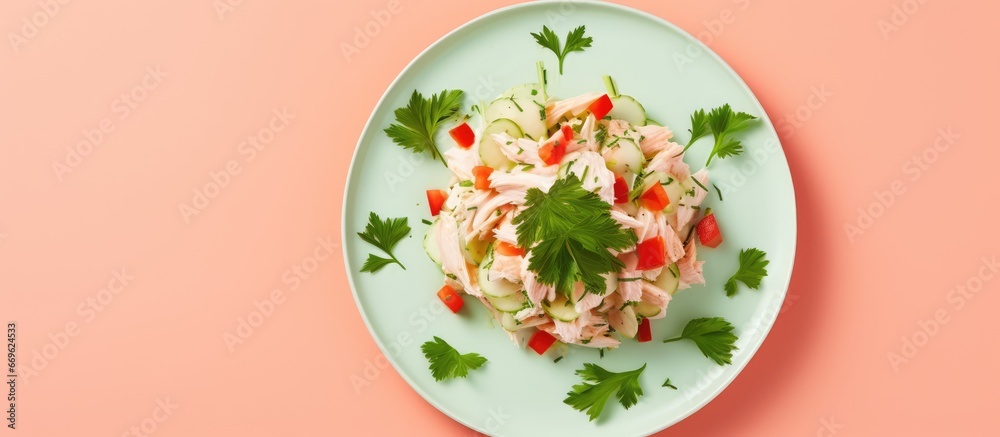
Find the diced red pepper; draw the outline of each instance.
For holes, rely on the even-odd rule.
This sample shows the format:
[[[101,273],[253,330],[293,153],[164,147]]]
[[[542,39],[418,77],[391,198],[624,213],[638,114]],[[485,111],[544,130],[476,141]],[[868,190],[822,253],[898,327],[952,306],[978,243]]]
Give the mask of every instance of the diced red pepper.
[[[637,338],[638,342],[648,342],[652,340],[651,333],[650,320],[647,318],[642,318],[641,322],[640,322],[638,327]]]
[[[552,165],[559,164],[564,156],[567,148],[573,138],[574,132],[571,126],[567,125],[563,125],[557,133],[540,147],[538,153],[540,157],[546,165]]]
[[[427,190],[426,192],[428,203],[430,210],[432,216],[437,216],[442,208],[444,204],[447,199],[447,193],[441,190]]]
[[[524,250],[514,245],[504,242],[498,242],[496,248],[496,252],[502,255],[507,256],[522,256],[526,253]]]
[[[696,228],[700,242],[704,246],[715,248],[722,243],[723,239],[717,222],[714,214],[709,210],[706,216],[700,220]]]
[[[666,251],[664,239],[660,235],[646,240],[638,244],[636,248],[636,252],[638,256],[637,270],[650,270],[662,267],[666,264]]]
[[[659,211],[669,206],[670,202],[668,195],[662,186],[658,182],[640,196],[639,201],[640,205],[643,206],[652,211]]]
[[[486,166],[476,166],[472,169],[472,173],[475,178],[475,182],[474,187],[478,190],[490,190],[490,185],[489,176],[494,170],[493,168]]]
[[[617,204],[624,203],[628,203],[629,188],[627,183],[624,178],[620,176],[616,176],[614,185],[614,189],[615,203]]]
[[[528,342],[528,346],[541,356],[552,346],[556,340],[551,334],[541,330],[536,330]]]
[[[566,149],[565,145],[557,141],[550,141],[541,146],[538,152],[539,156],[545,164],[550,165],[559,164],[565,154]]]
[[[564,124],[561,128],[561,132],[563,137],[562,140],[564,144],[568,146],[570,142],[573,138],[575,133],[572,128],[569,124]]]
[[[609,96],[606,93],[588,106],[588,111],[592,113],[597,120],[603,119],[613,108],[613,104]]]
[[[446,306],[454,313],[458,313],[464,304],[464,300],[462,298],[452,287],[445,285],[437,293],[437,295]]]
[[[467,123],[462,123],[449,131],[449,133],[456,143],[463,148],[469,148],[475,143],[475,135],[473,131]]]

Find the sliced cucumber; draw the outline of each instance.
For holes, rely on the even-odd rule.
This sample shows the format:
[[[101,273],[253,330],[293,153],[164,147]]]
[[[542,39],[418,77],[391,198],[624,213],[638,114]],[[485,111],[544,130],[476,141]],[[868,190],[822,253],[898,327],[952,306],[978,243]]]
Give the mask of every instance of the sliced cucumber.
[[[480,265],[486,255],[491,243],[481,240],[477,238],[473,238],[465,244],[464,254],[467,261],[475,265]]]
[[[497,297],[486,294],[487,299],[498,311],[515,313],[523,309],[528,307],[528,303],[526,295],[522,292],[518,292],[505,297]]]
[[[564,296],[560,295],[553,302],[549,303],[543,302],[542,305],[543,310],[550,316],[555,319],[565,322],[571,322],[579,317],[579,313],[575,310],[575,305]]]
[[[501,150],[500,145],[496,143],[492,137],[493,134],[506,133],[515,139],[523,137],[523,133],[520,127],[514,122],[506,118],[501,118],[491,122],[484,130],[479,145],[479,154],[481,159],[485,165],[498,170],[508,170],[514,166],[514,162],[508,159]]]
[[[504,329],[508,331],[515,331],[520,329],[521,325],[515,318],[513,314],[508,312],[504,312],[501,317],[501,324]]]
[[[542,103],[542,98],[541,91],[537,83],[524,83],[526,84],[517,85],[505,91],[501,95],[501,97],[513,97],[517,99],[532,100]]]
[[[675,262],[667,268],[663,269],[660,274],[652,284],[672,295],[677,291],[679,281],[679,270]]]
[[[645,302],[639,302],[636,306],[636,312],[639,316],[646,317],[653,317],[658,315],[662,310],[661,308],[655,305]]]
[[[644,108],[640,103],[630,96],[624,95],[620,95],[611,99],[613,106],[612,110],[606,115],[613,119],[625,120],[630,124],[636,126],[645,126],[647,118]]]
[[[540,115],[540,108],[530,99],[511,97],[502,97],[490,103],[484,114],[485,119],[489,122],[505,118],[511,120],[519,126],[523,133],[535,140],[539,139],[547,132],[545,122]]]
[[[440,266],[442,265],[440,250],[436,238],[437,229],[439,225],[439,220],[435,220],[431,226],[429,226],[424,236],[423,243],[423,247],[431,260]]]
[[[606,145],[602,152],[608,167],[615,175],[624,177],[627,181],[641,169],[645,159],[640,147],[630,139],[619,137],[616,142],[609,147]]]
[[[522,290],[520,286],[505,279],[499,279],[490,280],[489,275],[489,271],[493,261],[493,254],[492,247],[490,247],[478,268],[478,281],[481,289],[486,295],[499,298],[511,296]]]

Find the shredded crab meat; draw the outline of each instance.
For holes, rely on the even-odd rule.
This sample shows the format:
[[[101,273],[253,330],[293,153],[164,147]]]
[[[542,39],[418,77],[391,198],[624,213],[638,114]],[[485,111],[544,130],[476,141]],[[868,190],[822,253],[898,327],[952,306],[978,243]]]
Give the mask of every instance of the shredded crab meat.
[[[667,266],[676,264],[678,290],[705,283],[702,270],[704,262],[697,259],[696,238],[691,238],[691,229],[701,214],[700,204],[706,199],[708,179],[705,168],[693,173],[683,158],[683,147],[673,141],[673,131],[666,126],[634,126],[623,120],[597,119],[587,109],[604,93],[589,93],[562,100],[551,100],[545,104],[547,138],[515,138],[506,133],[495,133],[491,138],[513,166],[495,169],[490,175],[488,189],[475,189],[472,168],[483,165],[478,143],[467,149],[455,147],[442,154],[453,176],[433,237],[436,243],[445,283],[480,300],[515,343],[523,346],[535,331],[546,331],[565,343],[594,348],[618,348],[622,338],[635,337],[641,317],[664,318],[674,290],[661,290],[663,275],[675,275]],[[539,282],[539,275],[530,269],[532,248],[521,248],[516,252],[496,250],[498,244],[518,245],[518,227],[514,225],[516,216],[524,210],[529,190],[548,192],[557,181],[569,174],[577,175],[583,187],[608,204],[610,217],[623,229],[635,234],[637,244],[659,236],[665,241],[664,266],[639,270],[639,257],[635,245],[609,252],[623,264],[617,271],[604,274],[608,286],[601,292],[587,291],[580,281],[564,294],[551,285]],[[642,175],[661,171],[681,183],[685,190],[670,210],[652,211],[633,202],[615,204],[614,187],[616,175],[610,168],[596,137],[601,130],[609,139],[615,137],[633,140],[642,151]],[[518,287],[525,300],[523,308],[507,313],[498,310],[482,291],[479,279],[508,282]],[[539,155],[539,147],[563,143],[566,150],[559,163],[547,166]],[[560,320],[551,316],[547,306],[558,298],[568,300],[567,314],[559,314]],[[475,247],[488,247],[489,264],[473,265]],[[659,307],[660,312],[639,314],[639,308]],[[563,140],[565,126],[572,127],[574,137]],[[634,186],[634,175],[626,174],[626,184]]]

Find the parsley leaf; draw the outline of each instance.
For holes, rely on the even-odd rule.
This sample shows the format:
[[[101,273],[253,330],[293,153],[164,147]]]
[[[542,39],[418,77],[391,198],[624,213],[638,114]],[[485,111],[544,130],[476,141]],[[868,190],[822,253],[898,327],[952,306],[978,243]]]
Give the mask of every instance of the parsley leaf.
[[[704,109],[700,109],[691,114],[691,120],[692,128],[688,131],[691,133],[691,137],[685,149],[685,151],[697,140],[711,132],[708,122],[708,118],[705,113]]]
[[[434,341],[427,341],[421,345],[421,350],[430,363],[429,368],[432,372],[432,376],[438,381],[453,378],[465,378],[470,370],[474,370],[479,368],[489,360],[476,353],[461,354],[441,338],[434,336]]]
[[[631,371],[617,373],[608,371],[595,364],[589,363],[584,363],[584,368],[575,372],[583,379],[583,383],[573,386],[572,391],[567,393],[567,397],[563,402],[577,410],[588,414],[591,422],[596,420],[601,414],[605,405],[613,393],[621,405],[627,409],[636,404],[643,392],[639,382],[639,377],[647,365]]]
[[[399,264],[405,271],[405,268],[392,253],[393,247],[411,231],[406,217],[398,218],[388,218],[382,221],[378,215],[372,212],[369,217],[369,222],[366,226],[365,231],[357,233],[362,239],[385,252],[391,258],[385,258],[370,254],[368,258],[362,267],[361,272],[375,272],[392,263]]]
[[[765,252],[755,248],[741,250],[739,257],[740,266],[736,273],[732,275],[724,285],[727,296],[731,297],[736,294],[738,285],[737,281],[741,282],[752,289],[759,289],[760,284],[763,277],[767,276],[767,272],[766,268],[769,263]]]
[[[689,321],[679,337],[662,341],[666,343],[687,339],[692,340],[705,356],[711,359],[720,365],[731,364],[732,351],[737,349],[734,345],[738,337],[732,332],[734,328],[726,319],[718,317],[712,318],[699,318]]]
[[[559,61],[559,71],[561,76],[563,73],[563,65],[566,55],[571,52],[577,51],[582,52],[586,48],[590,48],[594,38],[585,36],[585,26],[580,26],[568,33],[565,46],[561,48],[559,37],[551,30],[547,26],[543,26],[542,32],[531,34],[539,45],[552,51],[557,57]]]
[[[741,154],[744,150],[740,141],[730,138],[731,135],[748,127],[751,121],[757,118],[744,112],[733,112],[729,104],[726,104],[722,106],[711,110],[708,116],[708,123],[711,130],[715,137],[715,143],[706,163],[706,167],[716,155],[720,158],[724,158]]]
[[[410,149],[415,153],[429,151],[434,159],[440,159],[442,163],[447,164],[437,147],[433,137],[443,121],[454,116],[460,110],[463,91],[459,90],[445,90],[438,94],[434,94],[430,99],[424,99],[420,93],[414,90],[407,106],[398,108],[394,112],[396,122],[383,131],[398,145],[406,149]]]
[[[574,281],[582,281],[587,291],[603,295],[606,288],[604,274],[619,271],[625,265],[608,250],[622,250],[636,243],[635,233],[621,227],[610,215],[610,206],[596,194],[583,188],[582,182],[571,173],[567,178],[558,180],[546,193],[536,188],[528,189],[526,197],[525,210],[514,218],[513,224],[517,227],[518,246],[532,249],[528,268],[537,274],[540,283],[551,285],[558,291],[568,296],[572,293]]]
[[[677,390],[677,387],[671,383],[670,378],[667,378],[666,380],[661,387],[666,387],[670,388],[674,390]]]

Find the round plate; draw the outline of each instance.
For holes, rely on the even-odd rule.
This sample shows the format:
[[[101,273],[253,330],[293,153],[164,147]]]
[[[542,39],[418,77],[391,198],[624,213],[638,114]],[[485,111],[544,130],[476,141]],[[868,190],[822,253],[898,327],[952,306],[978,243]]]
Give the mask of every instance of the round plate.
[[[736,73],[710,50],[688,34],[660,18],[622,6],[593,2],[534,2],[494,11],[457,28],[424,51],[398,76],[378,104],[362,134],[350,168],[343,210],[343,236],[346,267],[355,299],[371,334],[397,371],[426,400],[452,418],[484,434],[517,436],[536,435],[614,436],[649,434],[682,420],[710,401],[738,375],[764,340],[781,307],[791,274],[796,242],[796,216],[791,176],[776,134],[761,105]],[[722,190],[724,202],[713,191],[705,203],[716,211],[726,240],[719,248],[699,250],[708,284],[677,293],[664,319],[653,321],[653,342],[641,344],[626,339],[620,348],[600,356],[597,350],[572,346],[567,357],[556,363],[527,349],[517,349],[478,301],[470,298],[459,316],[448,312],[434,294],[443,284],[443,275],[421,249],[429,215],[424,190],[445,187],[451,172],[427,155],[416,155],[393,144],[382,131],[394,121],[393,109],[405,105],[413,89],[428,96],[447,88],[466,91],[465,110],[481,100],[489,101],[513,85],[536,81],[535,61],[543,59],[549,71],[550,94],[564,97],[603,89],[602,74],[616,78],[620,93],[633,96],[644,105],[650,117],[672,128],[678,142],[687,143],[691,112],[730,103],[734,109],[761,117],[761,123],[739,134],[748,151],[741,156],[712,161],[710,180]],[[631,370],[649,364],[640,379],[644,394],[629,411],[611,398],[599,420],[591,423],[586,415],[562,403],[567,393],[580,380],[574,373],[588,361],[612,371]],[[719,366],[702,355],[691,341],[662,344],[658,340],[679,334],[685,323],[694,317],[723,316],[733,323],[740,338],[730,366]],[[368,253],[379,251],[357,237],[372,211],[384,217],[407,217],[413,230],[394,250],[406,270],[392,264],[376,274],[358,272]],[[478,352],[490,361],[464,379],[434,382],[419,344],[440,336],[461,352]],[[721,286],[737,268],[740,248],[756,247],[767,252],[769,274],[758,291],[741,286],[737,297],[727,298]],[[586,25],[586,33],[594,38],[593,48],[568,54],[561,77],[553,53],[538,46],[529,33],[538,31],[546,24],[562,37],[575,26]],[[711,146],[711,138],[698,142],[685,157],[694,170],[702,167]],[[441,150],[454,145],[442,128],[438,134]],[[668,378],[679,388],[675,391],[660,386]]]

